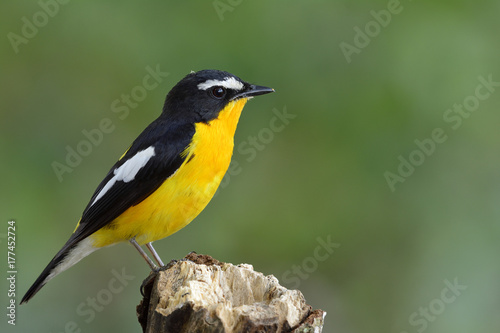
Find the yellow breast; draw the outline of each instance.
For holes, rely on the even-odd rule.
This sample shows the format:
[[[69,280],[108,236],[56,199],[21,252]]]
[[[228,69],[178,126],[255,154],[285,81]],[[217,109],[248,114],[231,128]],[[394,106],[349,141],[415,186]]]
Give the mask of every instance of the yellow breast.
[[[241,99],[230,103],[220,112],[218,117],[207,124],[203,123],[195,123],[196,130],[191,143],[184,153],[186,157],[184,162],[178,170],[171,176],[153,193],[139,204],[130,208],[114,220],[110,228],[104,228],[99,230],[91,236],[94,241],[94,245],[99,247],[109,245],[135,237],[140,245],[169,236],[182,228],[192,221],[205,207],[214,195],[230,163],[234,144],[233,138],[240,115],[247,99]]]

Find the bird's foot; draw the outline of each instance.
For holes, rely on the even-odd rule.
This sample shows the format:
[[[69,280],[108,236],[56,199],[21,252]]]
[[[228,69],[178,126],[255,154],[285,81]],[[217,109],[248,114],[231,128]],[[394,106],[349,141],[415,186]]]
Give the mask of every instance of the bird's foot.
[[[175,263],[179,262],[175,259],[170,261],[167,265],[160,267],[155,267],[150,273],[146,279],[144,279],[141,285],[140,290],[142,296],[145,297],[149,297],[150,294],[154,284],[154,282],[160,271],[164,271],[170,269]]]

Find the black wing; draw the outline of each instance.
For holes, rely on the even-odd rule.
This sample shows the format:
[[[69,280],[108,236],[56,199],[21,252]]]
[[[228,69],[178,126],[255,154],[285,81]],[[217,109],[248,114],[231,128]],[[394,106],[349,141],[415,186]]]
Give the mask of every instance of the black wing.
[[[96,190],[84,211],[78,227],[69,241],[74,244],[87,237],[108,224],[129,208],[138,204],[145,199],[152,193],[170,176],[181,166],[187,156],[180,156],[191,141],[195,131],[194,126],[190,124],[179,126],[170,126],[159,118],[144,130],[121,159],[113,166]],[[150,147],[154,147],[155,155],[148,160],[146,164],[137,173],[131,182],[117,181],[94,203],[97,196],[114,176],[114,171],[138,153]]]
[[[144,130],[121,159],[112,167],[93,195],[83,214],[79,225],[77,229],[63,247],[55,256],[43,271],[21,300],[21,304],[30,300],[44,285],[52,276],[56,267],[67,258],[73,248],[82,240],[108,224],[130,207],[136,205],[146,198],[153,192],[171,175],[181,166],[186,157],[180,155],[190,143],[195,130],[193,125],[185,125],[181,126],[168,124],[160,117]],[[114,182],[99,199],[95,201],[103,189],[114,176],[114,171],[136,155],[138,153],[150,147],[154,147],[155,155],[150,158],[145,165],[141,167],[130,182],[118,181]]]

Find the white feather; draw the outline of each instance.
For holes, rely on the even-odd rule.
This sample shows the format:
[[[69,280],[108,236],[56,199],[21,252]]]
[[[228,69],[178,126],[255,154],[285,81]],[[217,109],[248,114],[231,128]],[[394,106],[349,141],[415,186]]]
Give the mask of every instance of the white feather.
[[[141,151],[137,153],[131,158],[122,164],[122,165],[113,171],[114,175],[106,184],[101,190],[92,203],[92,205],[99,200],[103,195],[109,191],[117,181],[122,181],[126,183],[134,180],[137,174],[147,163],[151,157],[155,156],[154,146],[151,146],[146,149]]]
[[[213,80],[215,79],[208,80],[202,83],[198,84],[198,89],[202,90],[206,90],[215,86],[220,86],[224,87],[228,89],[232,89],[237,91],[242,90],[244,86],[243,83],[237,80],[233,77],[227,77],[223,80]]]
[[[43,284],[47,283],[51,279],[63,271],[67,269],[72,266],[91,253],[99,248],[93,246],[92,240],[88,236],[87,238],[78,243],[78,245],[69,252],[64,260],[56,266],[43,282]]]

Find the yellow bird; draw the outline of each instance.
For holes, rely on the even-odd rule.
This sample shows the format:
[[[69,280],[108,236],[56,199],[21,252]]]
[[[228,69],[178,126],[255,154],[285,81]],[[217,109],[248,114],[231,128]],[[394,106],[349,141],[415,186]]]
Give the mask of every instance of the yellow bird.
[[[167,95],[162,114],[143,131],[111,169],[95,191],[72,235],[43,271],[21,300],[21,304],[28,301],[51,279],[97,249],[127,240],[137,249],[153,270],[159,269],[140,246],[145,244],[159,265],[164,265],[153,247],[152,242],[169,236],[187,225],[204,209],[215,193],[230,163],[233,150],[235,130],[244,105],[251,97],[274,92],[271,88],[250,84],[227,72],[216,70],[202,70],[188,75],[175,85]]]

